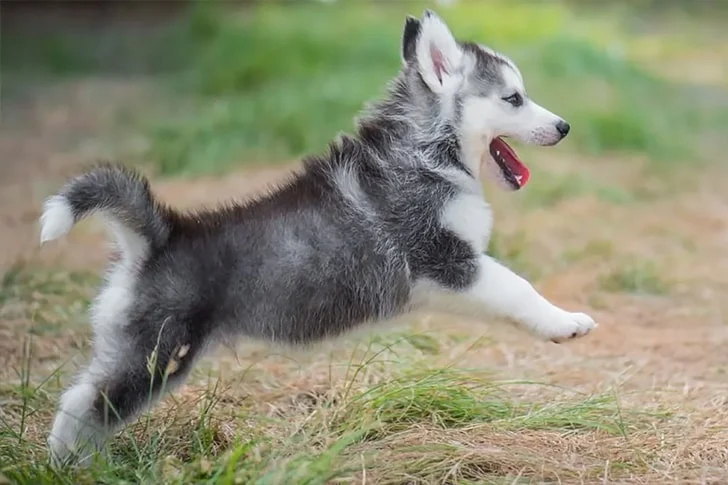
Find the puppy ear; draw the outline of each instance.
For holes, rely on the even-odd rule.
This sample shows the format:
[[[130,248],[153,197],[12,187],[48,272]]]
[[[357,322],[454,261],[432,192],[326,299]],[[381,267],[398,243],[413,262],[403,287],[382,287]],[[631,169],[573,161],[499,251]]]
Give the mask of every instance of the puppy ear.
[[[459,82],[460,70],[463,56],[463,52],[444,21],[428,8],[424,13],[416,40],[415,54],[417,59],[418,69],[424,81],[434,93],[444,93],[451,89]]]
[[[416,54],[416,43],[421,30],[421,24],[420,20],[412,16],[408,15],[406,18],[402,36],[402,59],[405,64],[412,62]]]

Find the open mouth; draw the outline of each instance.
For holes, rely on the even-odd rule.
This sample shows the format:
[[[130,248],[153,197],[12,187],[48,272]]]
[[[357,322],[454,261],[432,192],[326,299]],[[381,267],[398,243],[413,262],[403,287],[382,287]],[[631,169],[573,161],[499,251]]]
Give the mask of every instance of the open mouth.
[[[529,169],[520,160],[513,149],[500,137],[496,137],[491,142],[489,148],[490,155],[500,169],[503,177],[505,181],[513,190],[517,190],[526,185],[530,177]]]

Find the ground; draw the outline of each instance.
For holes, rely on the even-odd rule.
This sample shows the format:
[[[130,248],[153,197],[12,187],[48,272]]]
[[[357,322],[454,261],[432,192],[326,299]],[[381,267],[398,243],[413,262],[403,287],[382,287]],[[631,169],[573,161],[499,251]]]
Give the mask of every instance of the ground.
[[[304,352],[289,352],[243,342],[236,349],[224,348],[203,362],[187,386],[114,440],[109,469],[75,477],[76,482],[160,480],[183,483],[195,480],[235,483],[728,483],[728,327],[726,323],[728,279],[728,173],[718,164],[655,170],[644,155],[587,155],[551,148],[528,151],[528,164],[539,167],[529,187],[515,195],[487,187],[496,215],[495,253],[532,280],[543,294],[565,309],[590,313],[600,326],[584,339],[561,345],[540,342],[502,321],[464,321],[445,315],[415,315],[405,318],[396,329],[357,335]],[[10,481],[54,481],[41,464],[47,455],[43,445],[60,391],[88,354],[90,329],[84,311],[97,286],[106,256],[105,237],[97,221],[83,222],[64,240],[39,248],[37,222],[41,201],[93,157],[106,155],[108,148],[103,142],[115,128],[113,113],[143,100],[144,83],[86,77],[35,92],[31,100],[11,106],[14,122],[0,133],[0,266],[4,272],[0,293],[0,468]],[[193,178],[153,176],[153,187],[163,200],[181,208],[252,196],[293,170],[293,162]],[[594,187],[619,187],[617,195]]]

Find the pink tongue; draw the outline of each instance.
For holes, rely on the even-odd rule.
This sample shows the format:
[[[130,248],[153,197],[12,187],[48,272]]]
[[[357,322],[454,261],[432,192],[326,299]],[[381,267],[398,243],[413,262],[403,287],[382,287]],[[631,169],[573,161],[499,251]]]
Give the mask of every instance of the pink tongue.
[[[507,167],[516,178],[518,180],[520,187],[526,186],[530,178],[530,171],[520,160],[513,149],[500,137],[497,137],[491,141],[491,148],[499,151]]]

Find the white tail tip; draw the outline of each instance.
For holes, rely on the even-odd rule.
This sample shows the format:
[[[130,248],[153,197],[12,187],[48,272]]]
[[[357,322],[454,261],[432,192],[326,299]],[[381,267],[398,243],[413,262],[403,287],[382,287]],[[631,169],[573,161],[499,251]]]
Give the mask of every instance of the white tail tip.
[[[74,223],[74,216],[70,205],[65,197],[60,195],[55,195],[46,200],[40,220],[41,224],[41,228],[40,241],[41,245],[48,241],[54,240],[68,233],[71,229]]]

